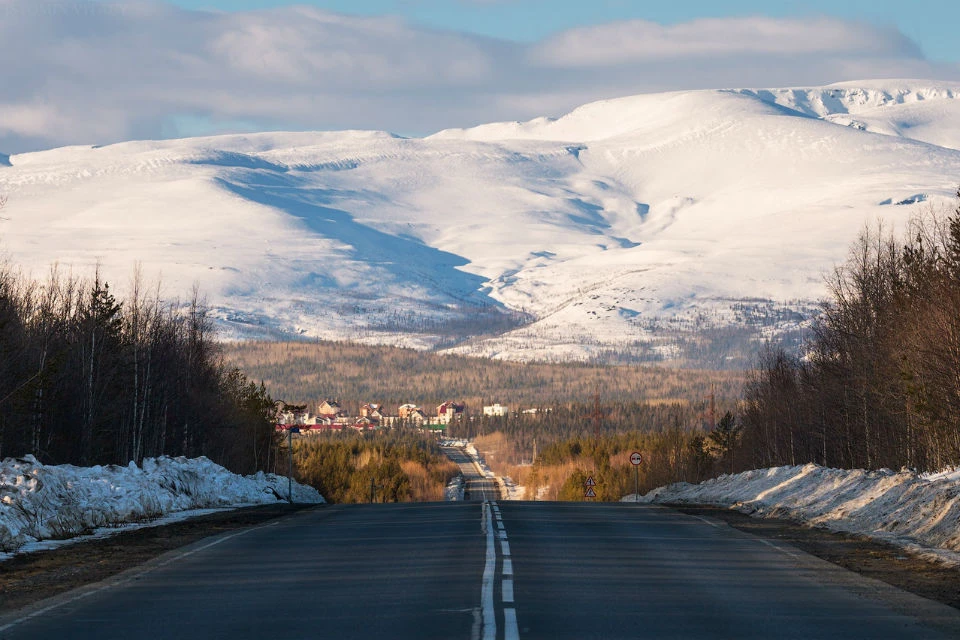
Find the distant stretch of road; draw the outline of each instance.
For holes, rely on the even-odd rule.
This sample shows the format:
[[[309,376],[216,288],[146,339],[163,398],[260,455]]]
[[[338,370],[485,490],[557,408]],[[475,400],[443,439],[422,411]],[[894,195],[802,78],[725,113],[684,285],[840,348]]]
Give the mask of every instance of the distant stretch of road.
[[[207,539],[110,583],[75,592],[0,620],[0,638],[95,638],[99,639],[264,638],[422,638],[508,640],[519,638],[659,638],[936,639],[960,637],[960,612],[873,582],[807,555],[781,542],[769,542],[710,520],[648,505],[485,501],[423,504],[327,506],[299,513],[267,525]]]
[[[446,456],[458,464],[464,479],[465,486],[464,495],[464,500],[473,501],[482,501],[497,500],[501,499],[499,483],[494,479],[483,476],[481,470],[462,449],[451,447],[444,447],[443,451]]]

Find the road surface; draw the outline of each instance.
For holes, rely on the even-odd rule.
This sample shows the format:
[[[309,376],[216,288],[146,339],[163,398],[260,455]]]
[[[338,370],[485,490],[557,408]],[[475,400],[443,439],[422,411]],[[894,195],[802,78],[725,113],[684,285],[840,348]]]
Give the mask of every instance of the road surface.
[[[465,486],[464,493],[464,500],[475,501],[482,501],[499,500],[501,496],[499,483],[493,478],[488,478],[483,475],[481,470],[471,458],[460,448],[448,447],[442,447],[443,453],[459,466],[464,479]]]
[[[960,638],[960,612],[861,578],[783,544],[754,537],[720,523],[655,506],[626,504],[462,502],[454,503],[328,506],[300,513],[266,525],[207,539],[108,583],[68,594],[0,620],[0,638],[226,638],[449,638],[507,640],[518,638],[829,638]]]

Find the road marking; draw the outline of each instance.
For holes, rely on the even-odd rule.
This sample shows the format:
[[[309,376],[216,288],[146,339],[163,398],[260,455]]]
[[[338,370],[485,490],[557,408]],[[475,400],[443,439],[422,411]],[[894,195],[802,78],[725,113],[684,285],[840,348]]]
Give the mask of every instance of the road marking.
[[[481,599],[483,622],[483,640],[496,640],[497,632],[494,605],[494,588],[496,564],[496,550],[492,522],[492,516],[488,503],[484,502],[484,526],[486,534],[486,561],[482,580]]]
[[[514,608],[504,608],[504,621],[505,625],[504,636],[504,640],[519,640],[519,631],[516,616],[516,612]]]
[[[513,576],[513,567],[511,558],[505,557],[503,560],[503,565],[502,572],[504,576]]]
[[[700,516],[694,515],[690,516],[705,523],[709,525],[714,528],[720,528],[721,525],[706,518]]]
[[[799,555],[777,545],[767,540],[758,537],[758,541],[776,550],[797,560],[801,559]]]
[[[502,582],[502,599],[504,603],[514,603],[514,596],[513,579],[504,579]]]
[[[505,540],[507,539],[507,535],[505,531],[506,530],[498,530],[498,535],[501,540]]]
[[[504,525],[502,521],[498,516],[497,523],[497,528],[502,531],[503,529],[504,531]]]
[[[14,620],[0,627],[1,633],[33,619],[101,592],[113,588],[120,587],[140,579],[144,576],[194,554],[205,550],[234,538],[268,527],[278,525],[277,521],[268,524],[230,534],[194,549],[180,553],[164,561],[153,565],[126,578],[108,583],[101,586],[81,593],[38,610]]]
[[[510,549],[509,542],[505,539],[501,539],[501,546],[502,554],[505,558],[510,556]]]

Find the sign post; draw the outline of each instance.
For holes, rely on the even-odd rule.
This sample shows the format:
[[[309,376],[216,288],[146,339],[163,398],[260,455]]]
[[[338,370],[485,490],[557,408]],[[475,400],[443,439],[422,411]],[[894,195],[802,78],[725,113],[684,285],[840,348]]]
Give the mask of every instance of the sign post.
[[[630,462],[635,468],[635,502],[639,502],[639,467],[642,462],[642,455],[638,452],[633,452],[630,457]]]
[[[288,453],[289,457],[288,492],[288,503],[293,504],[292,495],[293,458],[292,453],[292,437],[293,433],[300,433],[300,429],[294,426],[288,426]]]
[[[589,476],[584,483],[585,489],[584,495],[585,499],[591,499],[596,498],[596,493],[594,487],[596,486],[596,482],[592,476]]]

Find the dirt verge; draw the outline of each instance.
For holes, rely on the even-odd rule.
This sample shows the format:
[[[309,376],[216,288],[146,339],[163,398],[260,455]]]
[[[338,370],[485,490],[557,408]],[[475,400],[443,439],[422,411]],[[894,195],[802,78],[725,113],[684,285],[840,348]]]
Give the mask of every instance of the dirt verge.
[[[914,594],[960,609],[960,569],[948,567],[939,563],[918,557],[898,547],[862,536],[838,533],[806,526],[789,520],[759,518],[721,507],[678,505],[665,505],[683,513],[721,520],[739,530],[767,539],[782,541],[820,558],[867,577],[873,578]]]
[[[7,613],[78,587],[100,581],[175,549],[191,544],[209,536],[255,525],[308,508],[316,508],[316,505],[293,505],[279,503],[208,514],[180,522],[123,532],[108,538],[79,542],[56,549],[20,555],[0,563],[0,614]]]

